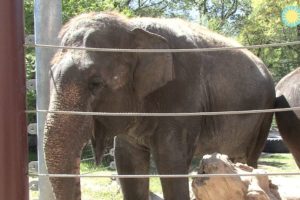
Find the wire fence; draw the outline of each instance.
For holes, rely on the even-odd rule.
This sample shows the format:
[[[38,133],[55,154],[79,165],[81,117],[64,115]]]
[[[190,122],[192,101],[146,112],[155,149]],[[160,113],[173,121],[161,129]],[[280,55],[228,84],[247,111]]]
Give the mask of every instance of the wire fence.
[[[175,113],[122,113],[100,112],[91,112],[69,111],[65,111],[43,110],[28,110],[24,111],[28,114],[31,113],[38,113],[36,112],[47,113],[59,114],[68,115],[73,115],[94,116],[114,116],[131,117],[135,116],[136,117],[174,117],[195,116],[207,116],[228,115],[235,115],[250,114],[271,113],[278,112],[299,111],[300,107],[291,107],[289,108],[267,109],[252,110],[230,111],[207,112]]]
[[[141,178],[139,179],[148,178],[197,178],[218,177],[227,177],[248,176],[267,176],[265,175],[272,176],[279,176],[277,175],[284,176],[289,176],[293,175],[298,176],[300,175],[300,172],[282,172],[278,173],[249,173],[229,174],[225,173],[215,174],[164,174],[140,175],[119,175],[115,174],[107,175],[99,175],[83,174],[85,175],[79,174],[35,174],[33,173],[29,175],[36,176],[50,177],[63,178],[72,178],[76,177],[85,178],[132,178],[136,179]]]
[[[33,47],[57,49],[64,49],[81,50],[90,51],[105,52],[136,53],[182,53],[203,52],[224,51],[247,49],[269,48],[270,47],[280,47],[296,45],[300,45],[300,41],[293,41],[291,42],[274,43],[270,44],[253,45],[245,46],[221,47],[211,48],[204,48],[182,49],[127,49],[105,48],[94,48],[86,47],[64,46],[57,45],[37,44],[24,44],[25,47]]]
[[[300,41],[292,41],[294,42],[289,42],[266,44],[246,46],[223,47],[211,48],[180,49],[123,49],[101,48],[78,47],[68,46],[51,45],[41,44],[24,44],[25,48],[38,47],[36,48],[66,49],[91,51],[104,52],[116,52],[139,53],[192,53],[205,52],[228,51],[244,49],[271,48],[269,47],[281,47],[295,45],[300,45]],[[127,117],[131,116],[142,117],[167,117],[200,116],[234,115],[249,114],[269,113],[278,112],[299,111],[300,107],[290,107],[292,108],[268,109],[244,110],[238,111],[229,111],[207,112],[179,113],[119,113],[97,112],[89,112],[67,111],[39,110],[26,110],[25,113],[35,113],[39,112],[44,113],[51,113],[69,115],[78,115],[101,116],[120,116]],[[52,177],[71,178],[75,177],[86,178],[192,178],[215,177],[225,177],[248,176],[284,176],[299,176],[300,172],[289,172],[287,173],[266,173],[262,174],[258,173],[230,174],[172,174],[164,175],[160,174],[150,175],[119,175],[115,174],[105,175],[77,174],[49,174],[33,173],[29,173],[30,176],[48,177]],[[82,159],[82,161],[90,161],[94,159],[93,157]]]

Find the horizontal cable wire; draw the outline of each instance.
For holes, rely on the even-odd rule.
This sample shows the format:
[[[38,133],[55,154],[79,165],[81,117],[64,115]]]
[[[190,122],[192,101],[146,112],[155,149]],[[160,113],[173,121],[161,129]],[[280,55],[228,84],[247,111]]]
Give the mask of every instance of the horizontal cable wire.
[[[225,115],[233,115],[250,114],[269,113],[278,112],[299,111],[300,107],[293,107],[289,108],[267,109],[252,110],[234,111],[207,112],[202,112],[180,113],[120,113],[98,112],[91,112],[69,111],[63,111],[41,110],[28,110],[24,111],[28,114],[33,113],[50,113],[57,114],[74,115],[78,115],[99,116],[125,116],[130,117],[130,116],[151,117],[169,117],[173,116],[177,117],[186,116],[204,116]]]
[[[251,176],[299,176],[300,172],[285,172],[281,173],[251,173],[231,174],[188,174],[160,175],[119,175],[115,174],[107,175],[101,175],[81,174],[32,174],[34,173],[28,175],[30,176],[51,177],[62,178],[72,178],[76,177],[85,178],[193,178],[214,177],[230,177]]]
[[[273,43],[269,44],[253,45],[244,46],[226,47],[203,48],[187,49],[127,49],[105,48],[97,48],[85,47],[63,46],[57,45],[35,44],[24,44],[24,47],[29,47],[48,48],[64,49],[81,50],[91,51],[104,52],[111,52],[142,53],[181,53],[198,52],[202,52],[223,51],[233,50],[246,49],[255,49],[260,48],[277,47],[281,47],[295,45],[299,45],[300,41],[291,41],[293,42]]]

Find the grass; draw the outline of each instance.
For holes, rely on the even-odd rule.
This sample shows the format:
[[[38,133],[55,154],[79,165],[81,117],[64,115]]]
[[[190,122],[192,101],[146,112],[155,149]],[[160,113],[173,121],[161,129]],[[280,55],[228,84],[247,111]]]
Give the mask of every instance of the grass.
[[[107,200],[122,200],[122,194],[119,186],[117,181],[110,178],[81,178],[82,196],[82,200],[92,200],[96,199]],[[267,171],[268,172],[294,172],[298,171],[297,166],[291,154],[263,154],[259,160],[259,168]],[[103,166],[95,166],[92,161],[81,162],[81,174],[106,175],[112,174],[116,174],[116,171]],[[150,190],[157,194],[162,194],[160,182],[158,178],[150,178]],[[30,199],[32,200],[38,198],[38,192],[34,191],[30,191]],[[194,165],[198,165],[199,163],[195,161]]]
[[[106,200],[122,200],[122,194],[117,180],[114,180],[110,178],[85,178],[83,179],[82,180],[82,199],[85,200],[101,199]],[[97,167],[91,162],[86,162],[81,164],[81,174],[105,175],[116,174],[116,171],[103,166]],[[157,178],[151,178],[150,181],[150,190],[155,193],[162,194],[162,192],[160,184],[160,180]]]
[[[294,172],[299,171],[299,170],[291,154],[287,153],[288,154],[262,154],[259,160],[259,168],[263,169],[269,172]]]

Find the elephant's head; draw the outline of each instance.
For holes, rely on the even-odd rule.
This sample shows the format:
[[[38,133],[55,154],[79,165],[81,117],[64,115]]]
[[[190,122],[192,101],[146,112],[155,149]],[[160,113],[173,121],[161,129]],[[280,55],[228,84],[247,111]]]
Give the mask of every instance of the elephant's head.
[[[64,49],[58,51],[54,58],[51,73],[50,110],[79,111],[124,112],[138,112],[143,111],[143,99],[152,92],[163,86],[174,78],[173,71],[172,55],[168,53],[124,53],[102,52]],[[89,139],[94,138],[98,156],[102,155],[106,130],[110,129],[115,134],[124,131],[130,124],[130,118],[122,119],[111,117],[97,117],[78,115],[48,114],[45,129],[45,137],[44,144],[45,156],[48,172],[53,174],[58,173],[79,173],[80,154],[84,145]],[[61,33],[61,46],[75,46],[105,48],[143,49],[169,48],[166,39],[158,35],[131,26],[129,21],[120,17],[109,14],[86,14],[75,18],[65,25]],[[72,178],[51,178],[53,189],[57,199],[80,199],[80,183],[78,179]]]

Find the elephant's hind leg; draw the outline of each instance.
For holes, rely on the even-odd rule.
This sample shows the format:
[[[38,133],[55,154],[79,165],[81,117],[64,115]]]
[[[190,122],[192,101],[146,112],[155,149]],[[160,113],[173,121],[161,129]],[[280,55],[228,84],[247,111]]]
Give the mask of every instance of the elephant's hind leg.
[[[124,137],[117,137],[115,144],[115,154],[117,170],[119,175],[141,175],[149,173],[149,165],[150,153],[148,150],[133,144]],[[130,178],[121,178],[120,181],[124,198],[124,200],[149,200],[149,178],[140,178],[136,179]]]
[[[251,166],[256,168],[257,166],[257,162],[261,153],[263,150],[266,140],[268,136],[270,127],[272,122],[273,117],[273,113],[265,113],[263,117],[263,122],[262,120],[261,124],[256,142],[255,144],[249,153],[247,164]]]

